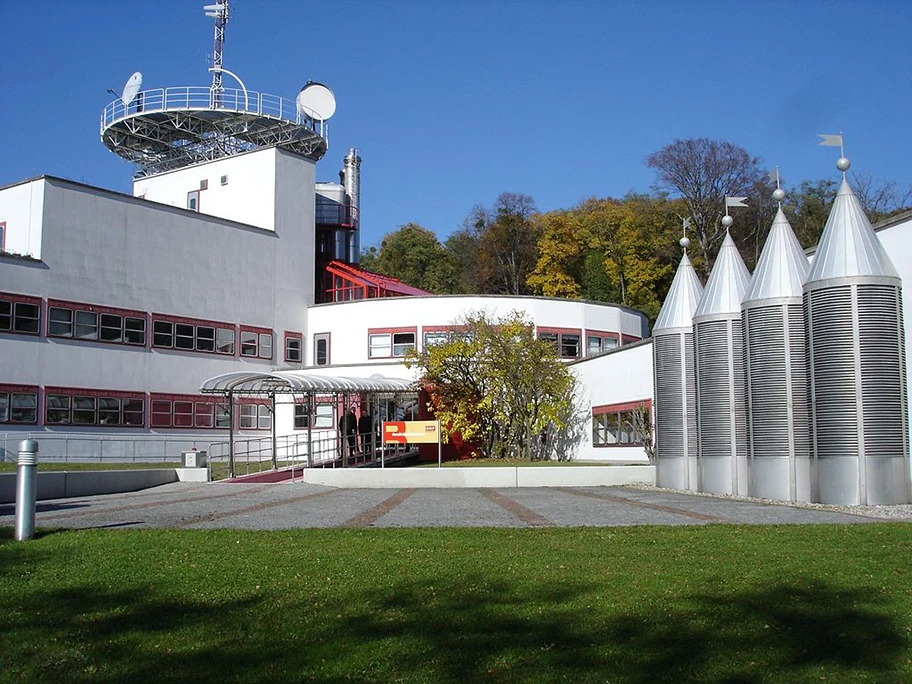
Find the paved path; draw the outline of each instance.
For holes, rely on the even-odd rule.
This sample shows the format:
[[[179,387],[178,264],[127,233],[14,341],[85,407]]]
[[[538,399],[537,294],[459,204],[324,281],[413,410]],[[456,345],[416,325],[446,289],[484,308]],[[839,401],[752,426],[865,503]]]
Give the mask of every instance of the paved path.
[[[485,489],[342,489],[303,483],[257,484],[219,483],[205,484],[176,483],[138,492],[38,502],[36,526],[70,528],[176,528],[199,529],[226,528],[259,530],[299,528],[362,527],[544,527],[660,525],[831,523],[866,523],[877,519],[841,512],[700,496],[674,492],[618,487]],[[15,505],[0,505],[0,526],[14,526]]]

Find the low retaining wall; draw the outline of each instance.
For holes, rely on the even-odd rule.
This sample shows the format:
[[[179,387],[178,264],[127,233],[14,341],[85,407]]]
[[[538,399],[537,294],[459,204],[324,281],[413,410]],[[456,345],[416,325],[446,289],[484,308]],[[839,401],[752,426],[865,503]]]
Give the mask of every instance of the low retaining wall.
[[[634,484],[655,484],[655,467],[651,465],[610,465],[605,466],[507,467],[344,469],[303,469],[303,480],[308,483],[349,488],[484,488],[608,486]]]
[[[41,500],[98,495],[134,491],[179,481],[176,469],[169,469],[86,471],[58,472],[37,472],[37,499]],[[15,503],[17,473],[2,473],[0,477],[0,503]]]

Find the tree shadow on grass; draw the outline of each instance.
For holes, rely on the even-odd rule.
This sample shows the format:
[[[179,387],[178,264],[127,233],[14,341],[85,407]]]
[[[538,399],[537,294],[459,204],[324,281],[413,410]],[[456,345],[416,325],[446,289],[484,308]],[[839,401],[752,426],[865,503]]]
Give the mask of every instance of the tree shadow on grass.
[[[871,591],[838,589],[822,581],[793,581],[722,597],[710,594],[671,597],[663,604],[597,596],[587,584],[542,582],[531,597],[508,582],[475,575],[455,584],[416,583],[404,577],[390,586],[365,588],[339,596],[323,586],[233,597],[228,589],[197,600],[166,586],[141,586],[126,579],[115,586],[98,583],[43,590],[0,588],[0,681],[121,682],[455,681],[509,681],[716,682],[805,681],[822,677],[839,682],[864,676],[877,681],[899,681],[909,666],[901,660],[909,648],[908,636],[887,613],[888,609]],[[7,582],[28,581],[25,565],[15,560],[6,567]]]

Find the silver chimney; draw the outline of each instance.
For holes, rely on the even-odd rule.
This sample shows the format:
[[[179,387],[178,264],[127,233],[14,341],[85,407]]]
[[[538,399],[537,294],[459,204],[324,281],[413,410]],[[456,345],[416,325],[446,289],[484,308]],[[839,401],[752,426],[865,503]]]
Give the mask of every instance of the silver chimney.
[[[810,394],[812,413],[812,451],[817,464],[817,500],[823,503],[868,505],[908,503],[910,499],[909,441],[902,313],[901,280],[844,177],[803,289],[803,302],[807,329]],[[840,170],[848,169],[848,160],[839,159]]]
[[[351,212],[351,221],[352,229],[349,234],[349,242],[348,249],[351,263],[358,264],[360,256],[360,169],[361,159],[355,148],[350,148],[348,153],[344,159],[343,184]]]

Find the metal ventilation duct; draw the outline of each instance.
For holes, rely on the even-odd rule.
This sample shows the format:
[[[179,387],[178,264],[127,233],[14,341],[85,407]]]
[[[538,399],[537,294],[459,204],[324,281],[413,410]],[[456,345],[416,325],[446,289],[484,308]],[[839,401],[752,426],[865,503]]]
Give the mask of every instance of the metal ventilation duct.
[[[730,235],[726,236],[694,318],[700,482],[699,489],[705,492],[747,495],[748,483],[746,408],[744,394],[744,366],[741,315],[741,302],[749,283],[750,276]]]
[[[826,226],[803,295],[807,329],[812,427],[812,448],[817,464],[818,501],[825,503],[844,504],[890,504],[910,502],[910,481],[906,379],[902,314],[901,282],[847,182],[843,181]]]
[[[742,314],[745,349],[745,370],[750,477],[749,492],[751,496],[788,501],[812,501],[812,495],[806,350],[802,298],[802,286],[809,270],[809,264],[783,212],[779,208],[744,301]]]
[[[654,376],[655,381],[656,469],[657,486],[696,491],[698,481],[697,458],[696,389],[692,320],[694,312],[701,297],[703,288],[686,253],[682,258],[653,330]]]

